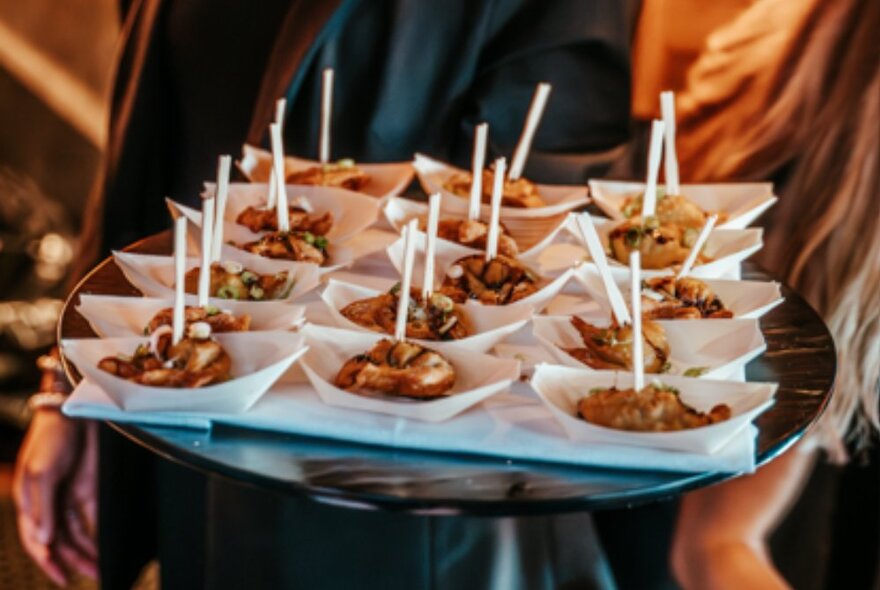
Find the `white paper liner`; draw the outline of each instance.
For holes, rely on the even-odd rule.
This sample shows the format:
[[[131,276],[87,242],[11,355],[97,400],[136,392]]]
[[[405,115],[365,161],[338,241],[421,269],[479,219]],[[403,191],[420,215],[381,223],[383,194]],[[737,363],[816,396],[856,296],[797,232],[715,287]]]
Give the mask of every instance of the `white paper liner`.
[[[554,278],[547,278],[547,283],[535,293],[516,302],[506,305],[506,307],[523,306],[531,307],[535,313],[540,313],[551,300],[558,295],[568,282],[572,275],[572,269],[568,268],[563,271]],[[435,285],[442,285],[447,269],[461,258],[461,246],[444,240],[437,240]],[[424,275],[424,256],[426,237],[424,233],[418,232],[416,236],[416,259],[413,269],[413,284],[421,285]],[[403,240],[400,238],[392,244],[386,250],[394,268],[399,272],[402,267],[403,257]],[[488,307],[473,300],[468,300],[467,306]]]
[[[532,309],[526,306],[482,306],[476,314],[471,306],[461,306],[476,333],[466,338],[447,341],[417,341],[428,347],[440,343],[478,352],[486,352],[525,325],[533,315]],[[337,327],[374,334],[376,333],[353,322],[341,314],[340,310],[352,302],[378,296],[382,291],[331,279],[320,296],[324,302]]]
[[[159,311],[173,306],[173,299],[94,295],[82,294],[76,310],[87,320],[95,332],[101,337],[119,337],[142,336],[145,327]],[[238,301],[224,300],[219,309],[230,312],[237,317],[247,314],[251,316],[250,331],[287,331],[299,326],[304,320],[305,307],[274,301],[255,303]],[[193,295],[187,298],[187,305],[195,305],[197,297]]]
[[[709,322],[656,321],[664,328],[670,349],[669,370],[663,374],[646,374],[646,379],[663,379],[668,375],[682,375],[689,369],[706,369],[701,377],[707,379],[734,379],[743,367],[766,350],[766,345],[757,320],[741,319],[720,319]],[[536,316],[533,320],[533,334],[544,349],[551,354],[558,363],[570,367],[594,370],[565,352],[563,348],[584,348],[583,340],[567,316]],[[600,327],[608,327],[608,317],[599,323],[583,317],[587,322]]]
[[[375,197],[384,198],[397,195],[407,188],[412,181],[414,174],[411,162],[383,163],[368,163],[356,162],[357,166],[370,176],[370,182],[359,192]],[[271,153],[263,149],[245,144],[241,161],[236,163],[243,174],[249,181],[264,183],[268,182],[272,160]],[[285,156],[285,175],[320,165],[319,161]]]
[[[74,363],[81,374],[98,385],[125,411],[156,411],[237,413],[244,412],[256,402],[307,349],[302,335],[282,332],[250,332],[233,334],[218,334],[214,337],[225,348],[232,360],[231,374],[233,378],[226,382],[199,388],[169,388],[146,386],[123,379],[99,369],[96,364],[103,358],[120,354],[131,355],[139,345],[148,341],[143,337],[68,340],[62,340],[63,355]]]
[[[327,259],[324,265],[318,267],[319,272],[323,274],[351,266],[360,258],[383,249],[397,237],[393,234],[381,230],[365,229],[343,243],[330,242],[327,248]],[[224,221],[224,242],[221,247],[221,258],[238,260],[249,265],[255,260],[266,260],[267,258],[241,249],[228,243],[242,244],[257,240],[263,235],[252,232],[247,228],[234,222]],[[190,252],[201,253],[201,213],[188,207],[173,203],[169,203],[173,217],[183,214],[188,220],[189,246]]]
[[[749,226],[778,200],[773,193],[772,183],[718,183],[716,184],[681,184],[681,194],[709,213],[724,213],[728,216],[725,222],[717,224],[719,229],[743,229]],[[638,195],[644,191],[645,184],[641,182],[590,180],[589,184],[591,197],[597,206],[612,219],[622,221],[626,219],[621,210],[627,197]]]
[[[501,207],[501,220],[506,226],[509,220],[516,218],[525,218],[530,219],[554,216],[565,213],[585,205],[589,202],[587,186],[546,185],[538,184],[538,190],[547,205],[542,207],[527,208]],[[444,183],[454,174],[467,172],[463,170],[421,154],[416,154],[413,165],[423,190],[428,194],[440,193],[444,195],[442,207],[445,212],[466,216],[469,204],[469,198],[460,196],[443,188]],[[481,210],[481,218],[489,220],[490,206],[483,203]]]
[[[388,337],[379,334],[351,331],[307,324],[302,332],[311,349],[302,362],[303,369],[323,402],[329,405],[396,416],[426,422],[443,422],[496,394],[506,390],[519,376],[519,362],[512,361],[457,348],[446,343],[432,343],[431,347],[447,358],[456,370],[456,381],[449,395],[438,399],[422,401],[384,396],[369,397],[352,393],[336,387],[333,383],[339,370],[347,360],[370,349],[377,341]]]
[[[115,251],[113,255],[115,261],[129,282],[146,296],[169,299],[174,297],[174,279],[173,256],[146,255]],[[242,263],[246,269],[262,274],[274,274],[286,270],[295,281],[294,285],[287,297],[278,301],[290,302],[300,297],[318,285],[320,280],[320,276],[317,265],[267,259],[255,256],[246,258],[236,250],[231,249],[230,255],[224,255],[223,259]],[[200,258],[192,257],[186,260],[186,271],[200,266]],[[210,298],[211,304],[221,308],[228,299]],[[264,302],[249,302],[253,304],[261,304]]]
[[[577,402],[593,388],[607,387],[630,388],[633,381],[632,373],[597,371],[542,364],[537,367],[530,383],[549,408],[570,439],[578,443],[639,446],[658,449],[710,454],[718,450],[743,430],[760,414],[773,404],[777,384],[765,383],[744,383],[666,376],[659,379],[662,383],[678,389],[683,402],[699,411],[708,412],[715,404],[726,403],[731,409],[731,419],[704,427],[671,432],[631,432],[599,426],[580,419],[577,414]]]
[[[296,205],[296,198],[303,197],[312,206],[314,216],[330,212],[333,218],[332,226],[326,237],[332,243],[342,243],[370,227],[378,218],[380,209],[379,203],[375,198],[355,192],[339,188],[315,186],[289,185],[287,191],[289,205]],[[235,224],[239,214],[249,207],[264,208],[267,202],[268,185],[252,183],[231,183],[229,189],[228,200],[224,219]],[[195,215],[187,214],[188,218],[192,219],[201,227],[201,213],[188,207]],[[205,182],[206,194],[213,194],[215,183]],[[168,199],[169,207],[183,208],[187,206]]]
[[[402,419],[393,416],[328,406],[321,402],[309,383],[290,383],[286,378],[277,384],[248,411],[242,414],[222,414],[171,412],[126,412],[118,408],[99,387],[85,379],[75,389],[62,408],[67,416],[125,423],[135,423],[201,429],[204,437],[214,422],[242,428],[271,431],[389,447],[446,453],[500,457],[504,459],[624,469],[702,473],[708,472],[741,473],[754,471],[756,428],[752,427],[742,430],[726,445],[713,454],[673,452],[658,449],[617,445],[590,445],[588,453],[581,445],[572,444],[544,404],[533,395],[527,383],[517,382],[512,385],[512,394],[501,393],[483,403],[484,411],[471,411],[458,415],[455,420],[436,424]]]
[[[714,230],[707,240],[703,253],[713,259],[709,262],[695,264],[689,275],[698,278],[738,278],[740,263],[759,251],[763,245],[762,237],[763,231],[757,228]],[[594,217],[593,220],[604,247],[608,248],[608,237],[610,232],[622,222]],[[618,283],[629,279],[629,268],[609,255],[608,262],[612,275]],[[660,269],[642,269],[642,277],[645,279],[676,274],[678,268],[669,267]],[[589,260],[589,254],[580,240],[579,233],[570,219],[567,228],[579,241],[577,248],[583,252],[582,260]]]
[[[509,235],[515,240],[520,251],[519,258],[523,260],[536,260],[548,245],[552,243],[560,232],[565,229],[568,213],[544,218],[515,218],[508,220],[503,223]],[[423,221],[427,220],[428,209],[427,204],[402,197],[393,197],[388,201],[383,210],[386,218],[391,226],[399,233],[409,220],[415,218]],[[442,240],[458,246],[462,252],[473,253],[482,251],[447,240]],[[448,213],[444,213],[440,219],[466,219],[463,215]]]
[[[731,311],[735,318],[752,319],[760,318],[783,301],[779,283],[771,282],[719,279],[701,279],[718,297],[727,309]],[[607,316],[611,310],[601,278],[594,264],[582,264],[574,270],[574,277],[584,288],[588,296],[599,304],[603,316]],[[629,286],[623,282],[618,283],[625,297],[629,299]]]

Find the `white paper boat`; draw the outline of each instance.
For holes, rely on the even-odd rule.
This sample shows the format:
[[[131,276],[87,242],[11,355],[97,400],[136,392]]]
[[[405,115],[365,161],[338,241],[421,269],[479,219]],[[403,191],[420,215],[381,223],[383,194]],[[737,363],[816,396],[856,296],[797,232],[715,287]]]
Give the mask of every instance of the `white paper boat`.
[[[565,287],[572,275],[572,269],[568,268],[555,277],[551,279],[537,292],[505,307],[528,306],[536,313],[540,313],[547,304]],[[435,269],[435,285],[439,287],[442,283],[448,268],[461,258],[461,246],[444,240],[438,240],[436,250]],[[412,277],[413,285],[421,285],[424,277],[424,256],[426,240],[426,235],[422,232],[418,232],[415,236],[415,248],[416,254]],[[394,268],[400,273],[402,266],[404,250],[403,238],[399,238],[392,244],[386,250]],[[468,301],[466,306],[488,307],[474,301]]]
[[[702,252],[713,259],[707,263],[695,265],[689,275],[697,278],[738,278],[740,264],[763,247],[762,237],[763,231],[758,228],[748,228],[746,229],[716,229],[710,235]],[[621,222],[594,217],[593,221],[605,249],[609,249],[609,233]],[[617,282],[629,281],[629,267],[609,256],[608,261],[611,272]],[[661,269],[652,269],[642,268],[642,275],[644,279],[676,274],[678,268],[668,267]],[[574,221],[570,219],[566,227],[578,241],[578,246],[583,252],[582,260],[591,260]]]
[[[681,184],[681,193],[705,211],[711,213],[717,212],[728,214],[726,221],[717,225],[721,229],[744,229],[754,222],[759,216],[775,204],[778,199],[773,193],[773,185],[769,183],[719,183],[715,184]],[[621,211],[626,198],[644,193],[645,184],[641,182],[589,180],[590,195],[597,206],[612,219],[623,222],[626,218]]]
[[[115,261],[129,282],[146,296],[169,299],[174,297],[174,260],[172,256],[143,255],[117,251],[112,253]],[[232,260],[242,263],[246,269],[262,274],[275,274],[286,270],[293,279],[293,286],[286,298],[280,301],[291,302],[308,292],[319,284],[320,276],[316,265],[266,259],[258,257],[246,258],[231,248],[231,256],[224,256],[224,260]],[[199,258],[191,257],[186,260],[186,271],[199,266],[200,262]],[[227,299],[211,298],[212,304],[222,308]],[[253,304],[262,304],[262,302],[249,302]]]
[[[336,387],[333,383],[339,370],[347,360],[370,349],[374,344],[386,336],[364,332],[356,332],[307,324],[302,331],[311,349],[301,363],[306,374],[322,401],[328,405],[392,415],[399,417],[427,422],[441,422],[449,419],[496,394],[507,390],[512,382],[519,378],[519,362],[507,359],[502,359],[449,345],[448,343],[434,343],[431,347],[444,355],[456,369],[456,381],[449,395],[438,399],[422,401],[384,396],[370,397],[349,392]]]
[[[358,259],[384,248],[397,237],[389,232],[370,229],[363,229],[353,237],[342,243],[330,242],[327,248],[327,259],[324,265],[317,267],[321,274],[332,272],[352,265]],[[244,264],[253,264],[255,260],[266,260],[266,258],[243,250],[228,243],[243,244],[258,240],[261,236],[234,222],[224,221],[224,243],[221,247],[221,258],[238,260]],[[181,214],[188,218],[189,251],[199,255],[201,251],[201,212],[182,205],[169,203],[173,217]],[[299,263],[316,266],[310,263]]]
[[[76,310],[87,320],[99,337],[119,337],[142,336],[145,328],[159,310],[173,307],[173,299],[161,299],[145,297],[126,297],[82,294]],[[276,301],[255,303],[229,300],[222,303],[221,309],[230,312],[237,317],[246,314],[251,316],[250,331],[287,331],[299,326],[304,320],[304,307]],[[187,305],[197,304],[197,296],[189,295]]]
[[[443,341],[442,344],[456,346],[461,348],[478,352],[486,352],[525,325],[533,315],[532,309],[526,306],[482,306],[476,314],[471,306],[462,306],[475,331],[473,335],[459,340]],[[375,333],[351,321],[341,314],[340,310],[352,302],[377,296],[381,291],[349,283],[331,279],[321,296],[337,326],[344,329]],[[420,341],[424,346],[433,347],[438,343],[436,341]]]
[[[657,321],[665,330],[667,341],[670,347],[669,370],[656,378],[662,379],[669,375],[685,375],[688,370],[699,371],[699,376],[708,379],[733,379],[745,365],[767,349],[757,320],[721,319],[710,322]],[[565,352],[563,348],[580,348],[584,346],[582,338],[572,324],[568,316],[536,316],[533,320],[533,334],[544,349],[552,355],[558,363],[570,367],[594,370]],[[605,328],[609,323],[607,316],[604,321],[598,322],[583,318],[594,325]]]
[[[332,213],[333,223],[326,237],[332,243],[342,243],[370,227],[378,218],[380,209],[378,201],[372,197],[344,189],[328,187],[287,185],[288,203],[295,204],[298,198],[303,197],[318,215],[328,212]],[[265,208],[267,200],[268,184],[232,183],[229,188],[228,200],[224,218],[234,224],[239,214],[249,207]],[[186,215],[201,227],[201,212],[188,208],[192,213]],[[214,194],[215,183],[205,183],[205,189],[208,194]],[[169,207],[182,208],[186,206],[169,200]]]
[[[538,189],[547,205],[542,207],[527,208],[501,207],[500,218],[506,225],[511,218],[539,218],[559,215],[583,206],[589,202],[587,186],[546,185],[538,184]],[[423,190],[428,194],[443,193],[442,209],[446,212],[466,216],[469,204],[468,198],[462,197],[442,188],[451,175],[465,171],[422,154],[416,154],[413,165]],[[491,206],[483,204],[481,212],[482,219],[490,219]]]
[[[706,412],[719,403],[728,404],[733,415],[728,420],[703,427],[672,432],[631,432],[595,425],[579,418],[577,412],[577,402],[594,388],[616,386],[620,388],[632,387],[632,373],[597,371],[542,364],[537,367],[531,382],[532,386],[550,410],[570,439],[578,443],[641,446],[650,448],[710,454],[721,448],[773,404],[777,383],[745,383],[688,378],[662,375],[660,381],[679,390],[683,402],[699,411]],[[589,446],[585,446],[585,452],[589,452]]]
[[[412,181],[414,173],[411,162],[383,163],[365,163],[357,162],[358,167],[371,176],[370,182],[359,192],[381,198],[397,195],[407,188]],[[237,162],[238,167],[247,179],[253,182],[267,183],[270,174],[272,161],[271,153],[263,149],[245,144],[241,161]],[[320,165],[317,161],[288,156],[285,159],[285,175]]]
[[[783,301],[779,283],[770,282],[719,279],[702,279],[733,314],[735,318],[759,318],[778,305]],[[602,310],[603,317],[608,317],[611,311],[606,292],[597,268],[592,263],[580,265],[574,272],[574,276],[584,287],[589,297],[598,303]],[[622,289],[625,299],[629,302],[629,280],[621,278],[617,285]]]
[[[307,349],[302,335],[285,332],[251,332],[233,334],[218,334],[215,339],[229,352],[232,362],[231,373],[233,377],[230,381],[201,388],[168,388],[147,386],[128,381],[99,369],[96,364],[103,358],[120,354],[131,355],[138,346],[147,340],[143,337],[67,340],[62,341],[62,353],[73,362],[81,374],[101,387],[125,411],[168,411],[224,413],[240,413],[246,411],[268,390]]]
[[[510,236],[516,241],[520,251],[520,258],[524,260],[535,260],[545,248],[554,241],[560,231],[565,228],[568,216],[567,212],[553,216],[538,218],[510,218],[505,220],[503,224]],[[408,221],[415,218],[425,222],[428,214],[428,207],[427,203],[401,197],[394,197],[389,199],[384,208],[384,214],[390,225],[399,233]],[[445,213],[441,219],[451,218],[466,219],[466,214]],[[472,248],[461,246],[463,250],[474,252]]]

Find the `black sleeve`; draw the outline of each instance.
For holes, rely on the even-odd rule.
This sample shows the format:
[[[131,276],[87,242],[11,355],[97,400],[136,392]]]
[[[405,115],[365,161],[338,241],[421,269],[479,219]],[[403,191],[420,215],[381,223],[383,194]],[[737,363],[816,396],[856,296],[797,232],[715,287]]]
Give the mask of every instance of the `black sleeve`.
[[[543,80],[553,86],[542,121],[537,131],[526,167],[526,174],[533,179],[556,182],[582,182],[588,175],[600,172],[610,164],[630,135],[630,44],[639,2],[635,0],[554,0],[550,2],[508,1],[499,3],[494,11],[474,85],[471,89],[462,123],[462,149],[469,152],[473,126],[480,121],[489,121],[492,153],[510,155],[515,147],[536,85]]]

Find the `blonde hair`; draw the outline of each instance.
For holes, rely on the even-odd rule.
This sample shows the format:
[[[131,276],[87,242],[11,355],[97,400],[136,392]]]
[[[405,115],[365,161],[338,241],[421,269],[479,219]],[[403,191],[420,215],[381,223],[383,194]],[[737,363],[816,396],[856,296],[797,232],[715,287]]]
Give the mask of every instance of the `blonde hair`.
[[[838,350],[838,376],[830,406],[816,433],[835,458],[845,458],[844,441],[866,442],[880,427],[877,402],[880,397],[880,159],[880,47],[874,38],[880,23],[880,3],[875,0],[814,1],[777,62],[770,81],[753,101],[749,118],[738,123],[743,132],[717,136],[710,153],[688,150],[688,140],[683,141],[685,169],[693,180],[767,178],[783,172],[786,178],[781,202],[771,219],[762,263],[807,297],[827,321]],[[696,106],[687,113],[683,130],[698,129],[702,119],[726,114]]]

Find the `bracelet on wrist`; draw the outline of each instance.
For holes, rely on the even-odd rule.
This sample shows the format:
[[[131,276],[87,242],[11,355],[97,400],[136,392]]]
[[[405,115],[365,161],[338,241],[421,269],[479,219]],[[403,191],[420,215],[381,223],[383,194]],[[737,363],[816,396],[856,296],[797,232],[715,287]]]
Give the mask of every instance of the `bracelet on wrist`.
[[[68,396],[64,393],[49,391],[38,392],[30,396],[27,402],[28,408],[33,412],[42,409],[60,409],[66,400]]]

